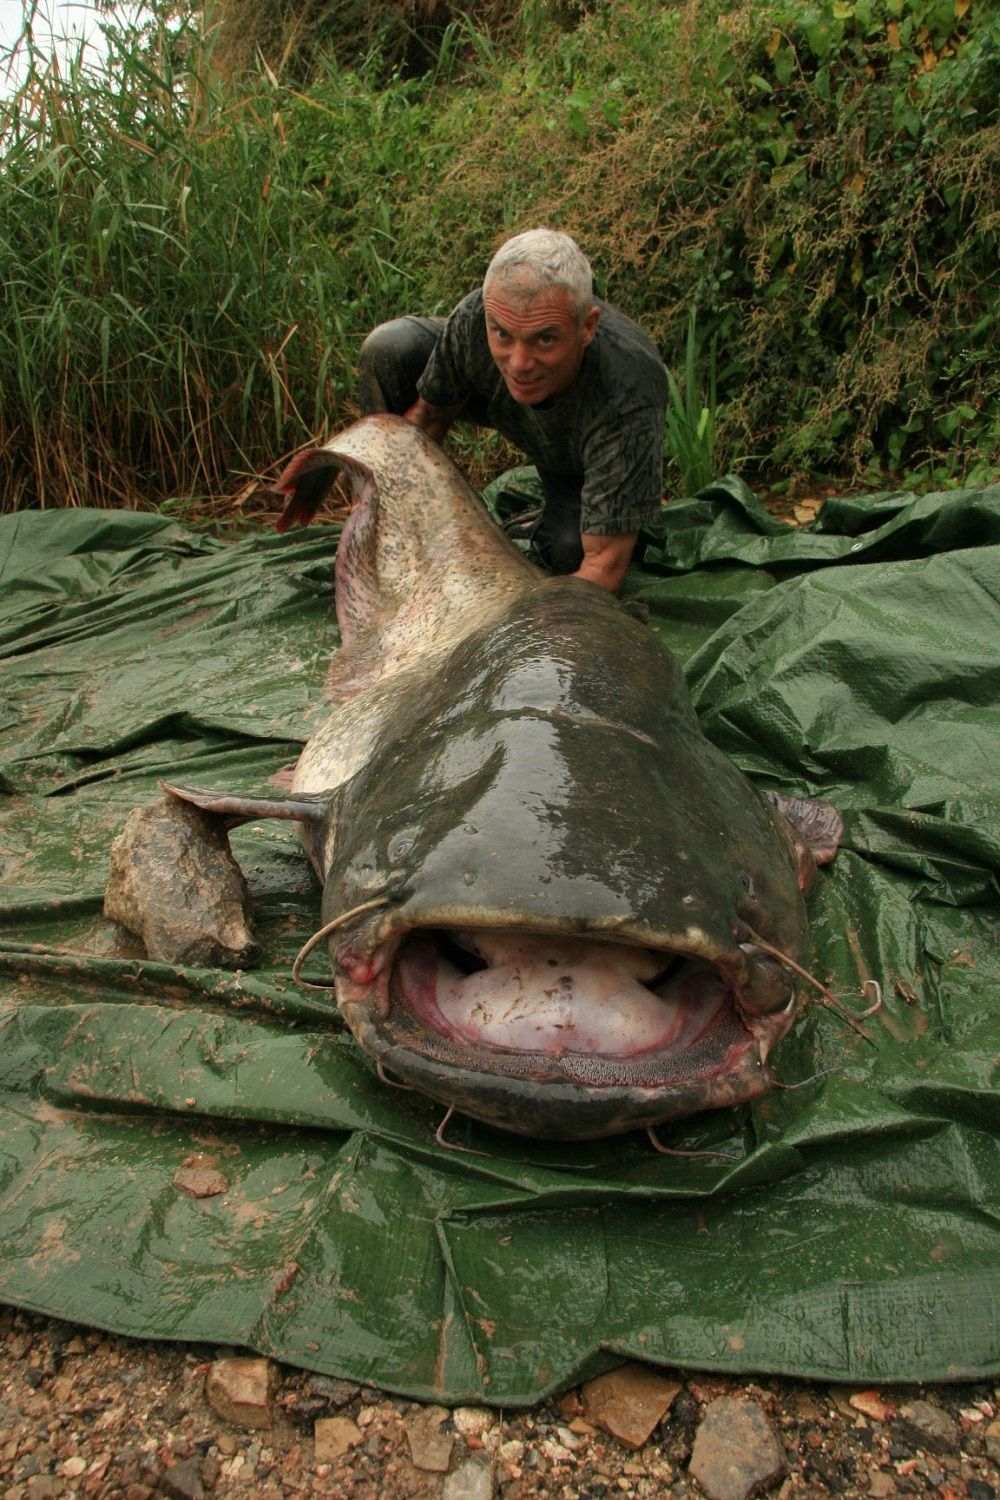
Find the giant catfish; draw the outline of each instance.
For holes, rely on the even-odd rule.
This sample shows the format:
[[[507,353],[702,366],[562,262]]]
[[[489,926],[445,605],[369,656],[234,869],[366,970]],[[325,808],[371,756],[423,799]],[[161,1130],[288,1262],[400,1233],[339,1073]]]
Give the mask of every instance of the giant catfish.
[[[301,752],[287,802],[173,787],[172,792],[233,823],[269,815],[300,819],[306,849],[323,885],[322,918],[339,1010],[362,1050],[386,1074],[467,1115],[522,1135],[569,1139],[607,1136],[762,1095],[773,1083],[768,1054],[797,1016],[808,936],[802,893],[803,846],[786,821],[699,729],[679,667],[651,632],[603,589],[573,577],[547,577],[506,539],[448,457],[415,427],[396,416],[365,417],[293,463],[280,483],[297,520],[313,512],[338,473],[348,476],[354,503],[335,558],[336,604],[342,642],[329,674],[330,715]]]

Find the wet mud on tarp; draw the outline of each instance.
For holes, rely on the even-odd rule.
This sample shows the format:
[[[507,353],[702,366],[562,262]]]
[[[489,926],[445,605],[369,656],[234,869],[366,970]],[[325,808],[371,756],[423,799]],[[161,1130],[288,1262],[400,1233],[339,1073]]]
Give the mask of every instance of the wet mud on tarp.
[[[100,915],[110,842],[132,807],[155,796],[158,778],[262,790],[315,724],[324,667],[334,644],[330,527],[224,545],[152,516],[76,511],[6,516],[0,531],[0,1300],[128,1334],[246,1345],[286,1361],[421,1397],[521,1404],[632,1357],[691,1368],[779,1373],[851,1381],[970,1379],[1000,1373],[1000,960],[997,872],[1000,861],[1000,490],[829,502],[818,525],[793,531],[768,518],[733,480],[669,510],[627,592],[647,604],[654,630],[683,657],[705,731],[763,786],[831,798],[846,814],[846,845],[811,899],[817,972],[858,1009],[866,980],[878,980],[886,1000],[867,1044],[826,1009],[813,1005],[776,1055],[784,1089],[755,1105],[664,1127],[666,1145],[726,1153],[725,1159],[658,1158],[641,1135],[587,1146],[532,1144],[454,1120],[449,1133],[482,1154],[446,1152],[434,1143],[437,1107],[377,1083],[321,994],[292,986],[291,959],[318,922],[319,895],[290,824],[253,823],[231,837],[251,888],[264,962],[251,974],[172,968],[135,956]],[[185,1170],[221,1172],[226,1191],[198,1199],[182,1188]]]

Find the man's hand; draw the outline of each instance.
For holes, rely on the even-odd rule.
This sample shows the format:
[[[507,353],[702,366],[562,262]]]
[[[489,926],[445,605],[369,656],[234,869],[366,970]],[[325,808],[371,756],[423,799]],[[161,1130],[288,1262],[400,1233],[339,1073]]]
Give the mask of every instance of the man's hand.
[[[403,413],[404,419],[423,431],[436,442],[441,443],[453,422],[461,411],[464,403],[460,403],[447,407],[437,407],[418,397],[412,406]]]
[[[581,540],[584,555],[582,563],[574,576],[590,581],[615,593],[623,580],[636,544],[638,533],[607,535],[582,533]]]

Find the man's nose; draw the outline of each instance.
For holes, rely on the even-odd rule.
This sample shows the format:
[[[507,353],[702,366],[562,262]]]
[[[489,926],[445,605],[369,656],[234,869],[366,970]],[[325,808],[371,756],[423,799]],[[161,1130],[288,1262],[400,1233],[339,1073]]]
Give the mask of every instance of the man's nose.
[[[513,371],[523,371],[530,368],[533,358],[530,348],[526,345],[516,341],[510,353],[510,365]]]

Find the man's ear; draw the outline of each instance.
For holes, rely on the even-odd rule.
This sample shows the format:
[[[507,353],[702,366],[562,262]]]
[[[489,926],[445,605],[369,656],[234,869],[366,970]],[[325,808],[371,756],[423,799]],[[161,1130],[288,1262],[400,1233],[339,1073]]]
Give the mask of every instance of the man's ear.
[[[596,333],[600,315],[600,308],[594,304],[584,317],[581,328],[583,343],[584,347],[588,346]]]

